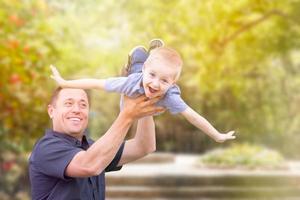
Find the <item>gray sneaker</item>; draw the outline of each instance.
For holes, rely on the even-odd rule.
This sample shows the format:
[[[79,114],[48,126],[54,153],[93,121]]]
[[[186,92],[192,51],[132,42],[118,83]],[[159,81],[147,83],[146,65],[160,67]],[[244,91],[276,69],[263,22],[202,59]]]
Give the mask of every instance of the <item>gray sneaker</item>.
[[[160,39],[158,38],[154,38],[156,39],[152,39],[149,43],[149,48],[147,52],[147,49],[143,46],[137,46],[135,47],[129,52],[128,57],[128,61],[124,68],[123,67],[122,74],[123,76],[127,76],[133,73],[137,73],[142,72],[142,68],[144,63],[148,57],[151,50],[155,49],[156,48],[164,46],[164,42]]]
[[[128,57],[128,61],[124,69],[122,74],[125,76],[127,76],[133,73],[137,73],[142,71],[142,67],[144,63],[148,57],[148,52],[144,46],[136,46],[129,52]]]
[[[158,48],[164,46],[164,42],[160,39],[158,38],[154,38],[156,39],[152,39],[149,43],[149,47],[148,51],[150,54],[150,51],[156,48]]]

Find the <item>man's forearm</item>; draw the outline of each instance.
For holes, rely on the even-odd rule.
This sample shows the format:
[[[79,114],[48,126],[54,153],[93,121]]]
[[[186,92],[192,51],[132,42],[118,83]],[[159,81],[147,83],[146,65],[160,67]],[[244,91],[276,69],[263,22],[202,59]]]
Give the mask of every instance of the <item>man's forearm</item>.
[[[137,141],[140,147],[146,154],[152,152],[156,150],[156,143],[155,130],[155,126],[154,121],[152,116],[148,116],[150,117],[145,117],[139,120],[138,122],[136,134],[135,138]]]
[[[131,140],[126,141],[122,157],[119,163],[118,162],[118,166],[131,162],[143,157],[149,153],[150,153],[156,150],[155,128],[153,117],[144,117],[138,121],[136,134],[135,134],[134,138],[130,139]]]
[[[118,117],[107,132],[99,139],[86,151],[84,160],[82,162],[90,168],[94,169],[96,173],[97,174],[104,170],[109,164],[112,160],[116,154],[126,135],[129,129],[133,122],[133,120],[129,118],[121,112]]]
[[[69,164],[66,171],[66,175],[73,177],[82,177],[93,176],[98,174],[104,170],[114,158],[128,131],[134,120],[160,112],[164,110],[163,108],[154,106],[154,105],[158,100],[158,98],[148,100],[144,95],[135,99],[131,99],[127,97],[124,98],[124,107],[123,109],[109,130],[99,139],[86,151],[81,151],[77,153]],[[127,142],[126,142],[123,153],[121,157],[121,160],[128,155],[125,150],[127,146]],[[135,150],[131,148],[131,153]]]

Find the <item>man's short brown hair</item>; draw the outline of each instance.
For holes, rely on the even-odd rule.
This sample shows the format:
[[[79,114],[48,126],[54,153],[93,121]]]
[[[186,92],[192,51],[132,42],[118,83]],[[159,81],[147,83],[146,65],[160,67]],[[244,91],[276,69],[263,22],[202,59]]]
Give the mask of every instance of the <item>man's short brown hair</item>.
[[[49,105],[55,106],[57,100],[61,90],[64,88],[61,87],[57,87],[53,92],[50,100]],[[90,104],[90,92],[86,90],[83,90],[86,92],[88,100],[89,106]]]

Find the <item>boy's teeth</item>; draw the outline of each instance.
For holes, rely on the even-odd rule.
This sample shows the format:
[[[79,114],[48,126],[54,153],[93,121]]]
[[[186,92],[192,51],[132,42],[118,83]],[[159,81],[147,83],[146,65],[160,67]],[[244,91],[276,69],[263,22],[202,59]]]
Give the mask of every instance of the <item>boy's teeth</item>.
[[[157,91],[151,88],[149,88],[150,92],[153,93]]]

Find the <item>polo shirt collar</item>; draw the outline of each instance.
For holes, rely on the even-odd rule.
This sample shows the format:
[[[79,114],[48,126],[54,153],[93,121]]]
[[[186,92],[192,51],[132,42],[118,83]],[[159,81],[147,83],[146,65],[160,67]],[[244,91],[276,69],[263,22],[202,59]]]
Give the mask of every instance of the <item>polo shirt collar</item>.
[[[89,143],[87,139],[86,135],[83,135],[82,139],[81,141],[74,137],[67,134],[54,131],[51,129],[47,129],[45,135],[58,137],[62,139],[66,140],[70,142],[76,146],[81,147],[88,147],[89,145]]]

